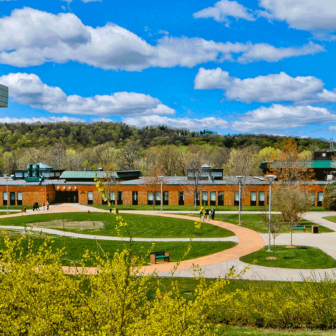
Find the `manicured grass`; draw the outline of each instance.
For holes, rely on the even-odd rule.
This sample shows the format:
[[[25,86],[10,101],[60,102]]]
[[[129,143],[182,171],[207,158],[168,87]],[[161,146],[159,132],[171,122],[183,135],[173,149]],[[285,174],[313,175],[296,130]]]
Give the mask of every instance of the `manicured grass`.
[[[22,208],[30,209],[34,208],[31,206],[9,206],[9,210],[22,210]],[[7,210],[7,206],[2,206],[4,205],[0,206],[0,210]]]
[[[327,217],[323,217],[323,219],[336,223],[336,216],[329,216]]]
[[[248,335],[253,336],[261,336],[259,335],[268,336],[294,336],[292,335],[299,336],[328,336],[335,335],[335,331],[320,331],[322,330],[314,331],[308,331],[304,329],[300,330],[295,329],[291,331],[276,330],[272,329],[254,328],[246,328],[228,327],[224,326],[219,328],[219,329],[215,335],[236,336],[244,336]]]
[[[86,251],[95,252],[102,256],[104,255],[103,251],[113,257],[114,253],[130,247],[130,242],[112,241],[98,241],[86,239],[75,239],[67,237],[53,237],[54,242],[52,246],[53,251],[65,247],[66,252],[63,265],[69,265],[73,264],[68,260],[79,262]],[[149,251],[159,251],[163,250],[170,253],[170,261],[180,261],[190,242],[157,242],[152,250],[152,242],[132,242],[132,249],[134,255],[143,256]],[[185,260],[193,259],[212,254],[231,248],[237,244],[230,242],[191,242],[191,249]],[[38,247],[43,244],[44,240],[43,236],[34,235],[34,247],[37,251]],[[22,243],[25,251],[27,250],[28,239],[24,239]],[[4,249],[4,239],[0,236],[0,249]],[[20,236],[15,233],[12,239],[16,239]],[[149,255],[146,260],[149,264]],[[92,266],[89,262],[86,266]]]
[[[262,215],[258,214],[241,214],[241,226],[248,228],[261,233],[268,233],[268,228],[266,228],[262,219]],[[234,224],[239,224],[239,214],[217,214],[215,219]],[[311,226],[316,224],[306,220],[302,220],[301,225],[306,226],[306,232],[311,234]],[[330,229],[323,226],[319,226],[319,232],[323,233],[330,232],[335,232]],[[284,225],[281,231],[283,233],[289,233],[290,229],[288,226]],[[293,231],[295,232],[302,233],[304,230]]]
[[[331,257],[322,251],[318,249],[310,247],[300,246],[295,247],[297,248],[287,248],[284,246],[275,246],[275,256],[279,260],[268,260],[265,258],[273,256],[274,254],[267,252],[267,246],[258,251],[243,257],[240,260],[247,263],[253,263],[257,265],[271,267],[287,268],[298,269],[308,269],[331,268],[336,268],[336,260]]]
[[[233,232],[206,223],[202,223],[201,228],[195,230],[195,225],[193,221],[182,219],[171,218],[156,216],[152,216],[129,214],[122,214],[122,216],[127,223],[127,226],[131,233],[132,237],[153,238],[191,238],[194,233],[194,238],[205,237],[209,238],[214,237],[225,237],[234,236]],[[0,219],[0,225],[11,225],[15,226],[34,225],[37,223],[48,222],[56,220],[72,221],[79,222],[83,221],[104,222],[104,227],[96,230],[93,224],[91,229],[64,228],[67,231],[107,236],[117,236],[115,215],[108,213],[97,213],[91,212],[90,214],[81,212],[83,213],[71,213],[49,214],[22,216],[17,217]],[[56,228],[63,231],[61,226],[51,225],[44,225],[40,227]],[[126,230],[122,226],[121,230],[122,236],[128,236]]]
[[[313,207],[309,210],[312,211],[329,211],[327,210],[323,207]]]

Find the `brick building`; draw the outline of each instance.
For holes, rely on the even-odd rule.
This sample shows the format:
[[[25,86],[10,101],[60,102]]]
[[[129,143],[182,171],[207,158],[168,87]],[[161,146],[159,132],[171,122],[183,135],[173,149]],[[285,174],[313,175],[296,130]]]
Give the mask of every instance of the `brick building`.
[[[59,177],[45,176],[46,172],[60,172],[40,163],[33,166],[29,164],[27,170],[14,172],[11,177],[0,177],[0,204],[20,205],[25,206],[32,205],[36,200],[41,204],[48,200],[50,204],[64,202],[69,203],[92,204],[99,205],[108,203],[101,196],[95,185],[94,177],[107,178],[107,173],[101,170],[97,171],[86,171],[74,172],[64,171]],[[144,205],[161,204],[161,192],[151,193],[146,186],[145,180],[141,175],[140,171],[118,171],[108,174],[111,181],[109,197],[112,202],[118,205]],[[215,170],[216,180],[210,173],[208,178],[200,179],[197,183],[196,203],[210,206],[233,205],[238,205],[239,201],[238,184],[236,177],[218,177],[221,173]],[[163,188],[163,205],[194,205],[195,183],[193,178],[173,176],[164,178]],[[269,187],[262,176],[258,177],[246,177],[243,183],[242,204],[256,206],[267,204]],[[324,188],[328,181],[315,181],[311,186],[312,199],[316,205],[322,205]],[[18,172],[23,175],[17,175]]]

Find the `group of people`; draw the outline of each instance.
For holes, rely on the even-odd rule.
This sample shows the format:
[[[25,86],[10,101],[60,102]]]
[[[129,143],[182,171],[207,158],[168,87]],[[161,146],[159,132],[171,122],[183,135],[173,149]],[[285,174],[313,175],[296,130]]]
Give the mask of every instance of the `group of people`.
[[[212,220],[214,220],[215,216],[215,210],[213,207],[209,212],[209,209],[207,208],[202,210],[200,212],[200,220],[201,218],[204,222],[206,218],[208,221],[210,217],[210,215]]]
[[[40,209],[38,201],[35,201],[33,205],[33,211],[40,211]],[[49,202],[47,201],[48,202],[44,202],[42,203],[43,211],[45,211],[45,208],[46,206],[48,211],[49,209]]]

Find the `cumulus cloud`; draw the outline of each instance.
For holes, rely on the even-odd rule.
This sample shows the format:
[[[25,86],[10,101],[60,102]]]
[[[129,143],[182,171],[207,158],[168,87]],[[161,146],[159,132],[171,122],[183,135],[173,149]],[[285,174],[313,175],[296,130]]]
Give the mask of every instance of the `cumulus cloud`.
[[[212,18],[218,22],[225,22],[228,27],[230,22],[228,18],[232,17],[236,19],[244,19],[250,21],[254,21],[255,19],[248,9],[243,6],[236,1],[221,0],[216,3],[213,7],[209,7],[199,11],[193,14],[193,18]]]
[[[319,79],[313,76],[301,77],[292,77],[283,72],[279,74],[272,74],[265,76],[260,76],[253,78],[241,79],[234,77],[230,77],[229,73],[220,69],[220,68],[208,70],[201,68],[195,78],[195,89],[223,89],[225,97],[229,100],[235,100],[249,103],[253,101],[265,103],[272,102],[289,101],[299,103],[319,103],[336,102],[336,92],[324,89],[324,83]]]
[[[9,118],[11,117],[0,118],[0,122],[1,124],[6,123],[28,123],[28,124],[40,122],[43,123],[47,123],[68,122],[86,122],[85,120],[77,118],[69,117],[63,116],[65,117],[43,117],[23,118]]]
[[[155,126],[160,125],[164,125],[169,126],[175,128],[187,128],[192,130],[213,129],[225,129],[229,127],[229,123],[223,119],[212,117],[204,118],[200,119],[178,118],[171,118],[155,115],[151,116],[144,116],[132,118],[130,117],[123,118],[121,121],[129,125],[132,125],[137,127],[141,127],[149,125]]]
[[[31,106],[31,107],[45,110],[54,113],[65,113],[82,115],[87,114],[106,116],[107,115],[154,115],[158,114],[165,115],[170,115],[176,112],[167,106],[162,104],[159,99],[144,94],[129,92],[118,92],[111,95],[97,95],[93,97],[82,97],[78,95],[71,95],[67,96],[60,87],[52,87],[43,83],[39,77],[34,74],[19,73],[15,73],[0,77],[0,82],[10,88],[10,95],[17,103]]]
[[[240,120],[232,123],[231,128],[237,131],[243,132],[260,131],[264,131],[272,129],[282,129],[300,127],[317,123],[330,123],[336,121],[336,114],[332,113],[325,108],[310,106],[285,106],[277,104],[274,104],[270,107],[262,107],[244,114],[240,118]]]
[[[275,0],[259,0],[259,6],[265,9],[259,13],[263,16],[273,20],[285,21],[291,28],[308,31],[317,32],[322,30],[327,31],[336,31],[336,4],[334,0]]]
[[[70,61],[78,62],[105,69],[135,71],[139,71],[151,67],[162,67],[166,68],[175,66],[192,67],[198,64],[212,61],[216,62],[233,61],[244,63],[263,60],[273,62],[287,57],[313,54],[324,51],[323,47],[314,43],[298,48],[277,48],[264,44],[220,42],[209,41],[199,38],[182,37],[178,38],[165,36],[157,41],[156,45],[152,45],[131,32],[115,24],[109,23],[102,27],[93,28],[89,26],[85,26],[77,16],[71,13],[62,13],[57,15],[29,8],[15,9],[10,16],[0,18],[0,30],[2,34],[0,41],[0,64],[6,64],[19,67],[35,66],[49,62],[64,63]]]

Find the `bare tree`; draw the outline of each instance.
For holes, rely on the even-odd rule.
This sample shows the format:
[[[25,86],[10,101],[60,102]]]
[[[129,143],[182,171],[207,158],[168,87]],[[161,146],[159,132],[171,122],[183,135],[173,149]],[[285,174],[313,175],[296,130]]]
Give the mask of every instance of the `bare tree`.
[[[120,169],[131,170],[135,168],[134,163],[135,165],[135,162],[138,157],[138,153],[141,147],[139,141],[135,141],[129,140],[126,144],[121,150],[119,156],[119,161]]]
[[[275,255],[275,245],[276,239],[280,234],[284,223],[280,215],[273,215],[271,216],[271,220],[270,222],[269,216],[269,212],[267,208],[266,207],[262,213],[262,219],[266,228],[268,229],[269,227],[273,238],[273,258]]]
[[[293,243],[293,230],[295,226],[299,224],[302,220],[302,215],[310,209],[312,201],[309,193],[298,181],[295,184],[288,187],[283,185],[279,185],[274,188],[274,194],[273,192],[272,202],[276,209],[281,212],[283,222],[290,228],[291,232],[291,247]]]
[[[144,179],[144,185],[146,189],[149,194],[152,194],[153,198],[153,209],[154,211],[156,194],[161,191],[161,182],[163,185],[166,184],[166,180],[162,177],[162,169],[154,167],[152,169],[152,174],[149,176],[145,176]],[[160,195],[161,202],[163,202],[163,201]]]

